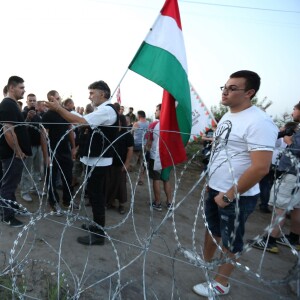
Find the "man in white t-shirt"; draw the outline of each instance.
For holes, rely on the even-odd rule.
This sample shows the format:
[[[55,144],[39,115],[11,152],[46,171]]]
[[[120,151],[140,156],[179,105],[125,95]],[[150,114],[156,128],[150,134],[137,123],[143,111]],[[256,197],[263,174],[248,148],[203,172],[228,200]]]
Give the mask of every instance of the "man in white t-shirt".
[[[214,143],[209,164],[208,196],[205,202],[205,213],[207,224],[203,253],[205,261],[211,261],[219,243],[222,241],[222,247],[223,255],[234,260],[235,254],[243,250],[243,239],[245,228],[245,223],[249,215],[254,211],[260,190],[258,182],[268,173],[277,136],[278,129],[271,119],[261,110],[251,104],[251,100],[258,91],[260,84],[260,77],[255,72],[243,70],[233,73],[228,80],[225,86],[221,87],[222,93],[222,104],[229,107],[229,111],[221,118],[214,135]],[[230,263],[220,265],[217,274],[210,284],[207,282],[195,285],[192,290],[200,296],[220,296],[228,293],[230,288],[229,278],[234,269],[234,265]]]

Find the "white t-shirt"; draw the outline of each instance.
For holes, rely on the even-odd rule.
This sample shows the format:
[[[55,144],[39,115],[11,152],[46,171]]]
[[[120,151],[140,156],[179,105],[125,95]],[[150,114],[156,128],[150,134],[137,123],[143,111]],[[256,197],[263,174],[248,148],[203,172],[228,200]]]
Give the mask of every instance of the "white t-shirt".
[[[155,160],[156,158],[157,160],[157,153],[159,153],[158,145],[159,137],[160,131],[159,133],[160,127],[159,123],[158,121],[153,129],[153,139],[150,151],[150,158]]]
[[[218,125],[214,135],[214,144],[209,165],[209,185],[211,188],[221,192],[227,192],[233,185],[237,183],[240,177],[251,164],[250,151],[259,151],[264,150],[269,151],[273,151],[277,139],[278,129],[269,116],[255,105],[249,108],[237,113],[228,112],[223,116]],[[258,183],[242,195],[244,196],[253,196],[260,192]]]
[[[107,104],[111,104],[109,100],[96,107],[92,113],[83,116],[83,117],[87,122],[90,126],[93,129],[99,126],[100,125],[111,125],[115,123],[117,118],[116,112],[115,111],[112,107],[107,105]],[[90,157],[84,156],[79,160],[86,165],[91,166],[108,166],[112,164],[112,160],[114,160],[110,157]]]

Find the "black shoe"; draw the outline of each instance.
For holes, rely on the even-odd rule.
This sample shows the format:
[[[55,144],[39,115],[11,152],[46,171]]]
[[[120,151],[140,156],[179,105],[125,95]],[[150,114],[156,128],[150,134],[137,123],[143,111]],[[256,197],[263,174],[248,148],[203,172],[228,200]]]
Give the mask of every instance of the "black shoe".
[[[94,234],[90,234],[90,235],[82,237],[78,237],[77,240],[78,243],[85,245],[104,245],[105,241],[105,238],[103,236],[99,236]]]
[[[276,243],[287,247],[291,247],[291,246],[295,248],[298,251],[300,251],[300,244],[298,240],[298,242],[296,241],[292,241],[289,236],[289,235],[284,236],[286,237],[282,236],[278,238],[277,237]]]
[[[2,222],[12,227],[18,228],[19,227],[23,227],[24,225],[24,223],[17,219],[13,216],[10,217],[1,219],[3,220],[2,221]]]
[[[267,240],[268,239],[264,238],[262,240],[258,242],[254,242],[253,240],[247,240],[247,242],[251,244],[252,247],[257,249],[264,250],[268,251],[268,252],[276,254],[279,253],[279,250],[276,243],[271,243],[269,240],[267,244]]]
[[[267,207],[260,207],[260,211],[263,213],[270,214],[268,213],[272,213],[272,211]]]
[[[96,232],[100,230],[99,229],[97,226],[93,225],[88,225],[84,223],[84,224],[81,225],[81,228],[88,231],[92,232]]]

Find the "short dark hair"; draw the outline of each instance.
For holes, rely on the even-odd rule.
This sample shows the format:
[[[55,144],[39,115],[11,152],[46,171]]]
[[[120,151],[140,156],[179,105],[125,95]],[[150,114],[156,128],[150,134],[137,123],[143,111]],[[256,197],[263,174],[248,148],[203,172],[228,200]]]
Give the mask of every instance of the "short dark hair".
[[[117,102],[116,102],[113,104],[114,106],[118,113],[120,110],[120,104]]]
[[[93,112],[94,109],[91,103],[89,103],[88,105],[87,103],[85,110],[85,114],[89,114],[89,113]]]
[[[284,126],[286,129],[291,128],[289,129],[296,130],[297,128],[299,123],[297,122],[287,122]]]
[[[29,97],[36,97],[36,95],[32,93],[31,93],[27,95],[27,99]]]
[[[50,90],[47,94],[47,96],[48,100],[50,96],[55,96],[56,93],[59,93],[55,90]]]
[[[255,90],[255,93],[251,96],[251,100],[253,98],[259,89],[261,80],[258,74],[252,71],[246,70],[240,70],[242,71],[238,71],[230,75],[230,78],[244,78],[246,79],[245,86],[245,90],[247,91],[253,89]]]
[[[300,100],[299,103],[298,103],[293,107],[295,108],[299,110],[300,110]]]
[[[146,116],[145,112],[141,110],[137,112],[137,115],[143,118],[147,117]]]
[[[8,92],[8,89],[6,84],[3,89],[3,95],[6,96]]]
[[[63,106],[65,106],[69,104],[69,103],[73,103],[74,105],[74,101],[70,98],[68,98],[63,101]]]
[[[110,98],[111,92],[109,86],[104,81],[100,80],[101,81],[97,81],[89,85],[88,89],[96,89],[101,90],[105,92],[105,98],[108,99]]]
[[[24,81],[21,77],[17,76],[12,76],[8,79],[7,88],[8,90],[10,86],[14,86],[14,87],[18,85],[19,84],[24,83]]]
[[[161,110],[161,104],[158,104],[156,107],[160,108],[158,109]]]

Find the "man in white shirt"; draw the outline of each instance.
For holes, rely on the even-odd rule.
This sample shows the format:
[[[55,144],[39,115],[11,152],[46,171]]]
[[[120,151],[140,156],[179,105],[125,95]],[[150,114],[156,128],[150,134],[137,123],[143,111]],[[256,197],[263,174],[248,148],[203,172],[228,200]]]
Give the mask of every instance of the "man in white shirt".
[[[95,108],[93,112],[82,117],[72,114],[60,106],[57,101],[50,102],[46,104],[48,108],[57,112],[66,120],[71,123],[89,125],[89,132],[86,144],[82,150],[85,155],[80,159],[87,167],[88,179],[87,188],[93,213],[94,225],[83,225],[83,228],[92,232],[88,236],[80,237],[76,240],[80,243],[87,245],[103,245],[105,240],[103,228],[105,225],[105,206],[106,202],[105,189],[105,180],[107,169],[112,163],[113,157],[113,148],[111,144],[115,139],[117,135],[119,122],[118,114],[114,107],[109,101],[110,95],[110,90],[107,84],[103,81],[98,81],[93,83],[89,87],[89,98]]]
[[[249,215],[254,211],[260,190],[258,182],[268,173],[277,136],[278,129],[271,119],[261,110],[251,104],[251,100],[255,95],[260,86],[260,77],[252,71],[243,70],[233,73],[228,80],[225,86],[221,87],[222,93],[222,104],[229,107],[230,111],[225,114],[219,122],[214,135],[214,143],[209,164],[208,196],[205,202],[205,213],[207,224],[203,253],[205,261],[211,261],[219,243],[222,241],[222,255],[235,261],[235,254],[243,250],[243,239],[245,228],[245,223]],[[229,279],[234,269],[234,263],[225,263],[220,265],[217,274],[210,283],[206,282],[194,286],[193,290],[196,294],[207,297],[224,295],[228,293],[230,288]]]

